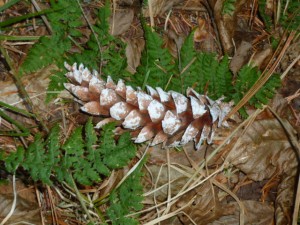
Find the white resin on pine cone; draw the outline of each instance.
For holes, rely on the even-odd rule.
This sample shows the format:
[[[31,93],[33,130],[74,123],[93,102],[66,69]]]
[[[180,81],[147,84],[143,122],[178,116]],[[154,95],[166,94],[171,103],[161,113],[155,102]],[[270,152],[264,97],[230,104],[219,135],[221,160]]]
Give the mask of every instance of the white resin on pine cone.
[[[187,97],[177,92],[173,91],[166,92],[159,87],[155,88],[147,86],[147,93],[139,89],[136,90],[130,86],[126,86],[123,80],[119,80],[116,85],[109,75],[106,82],[99,78],[97,71],[91,72],[81,64],[77,67],[76,62],[71,66],[65,63],[65,67],[69,72],[65,74],[71,83],[64,83],[64,87],[83,103],[81,110],[92,115],[110,116],[95,126],[99,128],[106,123],[114,120],[122,122],[122,127],[136,132],[131,132],[136,143],[141,143],[147,141],[152,140],[151,145],[156,145],[162,143],[167,146],[182,146],[193,140],[195,143],[195,148],[199,150],[205,139],[209,145],[212,141],[213,137],[216,128],[222,125],[227,126],[227,122],[223,120],[230,110],[232,103],[224,103],[219,99],[215,101],[204,95],[202,95],[190,88],[187,91]]]

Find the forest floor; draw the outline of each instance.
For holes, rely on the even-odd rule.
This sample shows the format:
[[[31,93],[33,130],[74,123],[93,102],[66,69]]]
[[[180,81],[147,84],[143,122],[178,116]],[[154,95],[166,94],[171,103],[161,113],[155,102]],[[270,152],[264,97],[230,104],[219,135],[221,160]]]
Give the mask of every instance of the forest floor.
[[[228,0],[222,1],[208,0],[198,1],[182,0],[170,1],[150,0],[144,2],[129,0],[114,0],[109,6],[110,11],[108,33],[104,39],[90,41],[94,34],[101,34],[94,25],[106,16],[109,10],[98,16],[99,8],[105,8],[105,1],[36,1],[0,0],[0,40],[1,44],[0,71],[0,180],[0,224],[105,224],[169,224],[193,224],[204,225],[231,224],[282,225],[297,224],[299,217],[300,189],[299,185],[300,125],[300,44],[299,36],[300,12],[299,1],[262,1]],[[185,89],[185,85],[174,81],[192,67],[209,77],[203,84],[186,74],[185,80],[188,84],[208,95],[214,92],[212,86],[223,81],[213,77],[215,69],[223,62],[230,75],[231,94],[237,85],[250,87],[239,94],[240,99],[230,99],[235,104],[227,117],[228,126],[216,129],[212,145],[206,143],[196,152],[193,141],[179,148],[163,148],[160,144],[150,148],[147,144],[136,145],[136,156],[123,168],[110,170],[109,175],[90,185],[77,184],[75,188],[64,182],[57,181],[55,173],[49,174],[53,183],[49,185],[34,179],[26,167],[20,167],[12,173],[8,168],[5,158],[21,146],[27,151],[29,145],[35,141],[37,133],[46,138],[52,128],[58,123],[62,130],[62,142],[66,140],[77,126],[87,124],[88,116],[80,111],[78,105],[67,91],[62,89],[63,75],[66,71],[62,68],[64,61],[81,63],[80,58],[86,60],[85,64],[116,79],[121,78],[134,86],[136,80],[155,86],[157,81],[148,79],[149,71],[142,66],[153,61],[156,69],[170,75],[166,78],[167,86]],[[148,156],[142,170],[142,209],[131,209],[124,215],[116,211],[117,219],[108,214],[111,203],[109,197],[133,168],[142,161],[144,154]],[[196,56],[184,65],[186,55],[180,54],[187,37],[191,37]],[[273,91],[261,92],[263,96],[256,94],[276,75],[281,84]],[[258,75],[257,80],[241,77],[242,69],[247,66],[255,67]],[[157,35],[145,35],[145,29],[152,29]],[[253,96],[261,96],[262,101],[253,103]],[[165,65],[163,56],[158,54],[167,54],[169,62]],[[156,47],[156,59],[149,56]],[[98,122],[102,119],[94,118],[92,122]],[[203,57],[204,63],[196,64]],[[188,72],[192,76],[198,73]],[[164,53],[159,49],[167,49]],[[95,53],[94,46],[99,52]]]

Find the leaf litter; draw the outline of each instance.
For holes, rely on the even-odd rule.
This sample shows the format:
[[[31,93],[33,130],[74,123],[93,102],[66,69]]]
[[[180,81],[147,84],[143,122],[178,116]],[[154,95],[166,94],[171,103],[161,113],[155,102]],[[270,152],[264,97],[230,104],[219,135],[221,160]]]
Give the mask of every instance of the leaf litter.
[[[287,104],[280,112],[280,117],[284,119],[285,126],[266,109],[260,114],[248,108],[250,116],[249,123],[235,122],[230,121],[230,127],[216,131],[214,145],[201,147],[200,151],[195,152],[191,144],[186,145],[182,151],[166,151],[156,147],[149,148],[149,158],[144,173],[144,208],[140,213],[140,224],[149,224],[221,224],[292,224],[294,209],[299,206],[294,205],[296,194],[299,154],[290,141],[291,135],[297,140],[295,129],[299,132],[299,96],[292,99],[290,104],[284,99],[297,93],[299,80],[299,61],[290,71],[283,81],[286,85],[279,92],[281,96],[273,100],[272,106]],[[233,56],[231,67],[233,73],[250,60],[264,70],[266,63],[273,53],[267,40],[262,22],[256,15],[251,18],[256,31],[250,30],[245,24],[245,12],[249,12],[249,6],[243,1],[237,1],[232,17],[221,15],[222,6],[218,0],[213,7],[206,2],[204,7],[193,1],[151,1],[150,5],[144,8],[144,15],[151,24],[163,29],[166,24],[170,24],[170,32],[163,35],[165,42],[180,43],[180,38],[188,34],[190,30],[198,26],[202,28],[201,34],[197,31],[196,41],[200,41],[196,48],[221,52],[220,44],[226,53]],[[123,10],[115,10],[110,22],[110,27],[128,43],[126,53],[129,71],[135,72],[140,60],[144,43],[141,26],[138,19],[132,12],[133,2],[120,3],[116,2],[116,6]],[[57,222],[68,215],[72,218],[83,217],[77,204],[63,199],[59,192],[68,193],[70,189],[57,186],[51,197],[55,198],[56,210],[62,211],[64,216],[58,215]],[[95,199],[102,194],[98,191],[105,189],[104,193],[109,193],[118,182],[125,175],[128,168],[115,172],[100,185],[93,187],[82,187],[83,190]],[[28,84],[27,92],[32,100],[36,94],[46,92],[47,82],[42,73],[37,73],[36,78],[24,77],[24,82]],[[43,118],[53,122],[58,118],[64,117],[67,109],[61,108],[61,113],[57,113],[57,105],[45,105],[43,99],[33,103],[41,114],[48,112]],[[17,68],[28,50],[26,43],[15,45],[10,41],[2,42]],[[2,84],[0,95],[2,101],[12,105],[22,100],[18,95],[13,80]],[[37,204],[28,205],[28,196],[18,197],[19,202],[12,221],[18,222],[25,211],[37,219]],[[285,55],[280,62],[279,72],[285,71],[293,60],[299,55],[299,40],[289,46]],[[44,27],[39,25],[36,30],[14,29],[14,35],[49,35]],[[0,207],[1,218],[5,217],[12,199],[11,195],[1,194]],[[11,15],[24,9],[31,10],[21,2],[7,12]],[[34,120],[26,121],[27,118],[16,114],[15,120],[31,125],[36,125]],[[234,62],[241,57],[233,54],[236,47],[243,54],[241,62]],[[245,53],[243,41],[251,42],[252,48]],[[6,149],[6,143],[13,143],[4,139],[0,147],[11,151],[11,145]],[[0,81],[9,79],[4,65],[4,72]],[[176,49],[179,45],[167,45],[178,56]],[[206,19],[207,25],[201,27],[201,22],[197,18]],[[213,22],[210,17],[212,13],[216,15]],[[37,194],[45,190],[36,189]],[[56,221],[48,216],[46,220]],[[173,10],[169,18],[166,14]],[[42,215],[47,215],[42,207]],[[92,3],[85,8],[94,7]],[[42,80],[41,85],[34,83]],[[72,105],[70,111],[75,112]],[[84,116],[78,116],[84,121]],[[216,33],[216,26],[220,33]],[[38,220],[32,223],[39,224]],[[44,206],[50,206],[43,202]]]

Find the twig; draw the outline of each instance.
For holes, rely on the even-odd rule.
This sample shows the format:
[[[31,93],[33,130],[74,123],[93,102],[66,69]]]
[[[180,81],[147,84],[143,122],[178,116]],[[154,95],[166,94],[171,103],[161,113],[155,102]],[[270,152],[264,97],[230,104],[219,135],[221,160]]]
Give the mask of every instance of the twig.
[[[35,192],[37,201],[40,208],[42,209],[42,205],[41,200],[40,193],[37,187],[36,182],[34,186],[35,188]],[[42,210],[40,210],[40,214],[41,220],[42,225],[45,225],[45,223]]]
[[[166,151],[167,160],[167,164],[168,180],[168,186],[167,203],[166,208],[163,214],[164,215],[168,214],[171,208],[170,202],[171,196],[171,178],[170,161],[170,155],[169,148],[167,148]]]

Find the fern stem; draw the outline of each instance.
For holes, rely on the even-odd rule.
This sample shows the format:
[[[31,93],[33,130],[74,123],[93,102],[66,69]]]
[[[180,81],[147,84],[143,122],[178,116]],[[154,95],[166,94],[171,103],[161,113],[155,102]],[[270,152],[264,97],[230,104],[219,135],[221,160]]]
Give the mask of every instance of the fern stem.
[[[82,208],[86,214],[88,218],[91,221],[89,222],[93,222],[93,219],[90,214],[87,208],[86,207],[85,203],[82,196],[81,195],[81,194],[77,187],[72,175],[70,175],[71,181],[72,181],[72,185],[75,191],[77,197],[82,207]]]
[[[81,46],[80,45],[76,40],[73,40],[75,39],[70,36],[72,35],[68,35],[68,37],[76,46],[77,47],[82,51],[84,51],[84,48]]]

